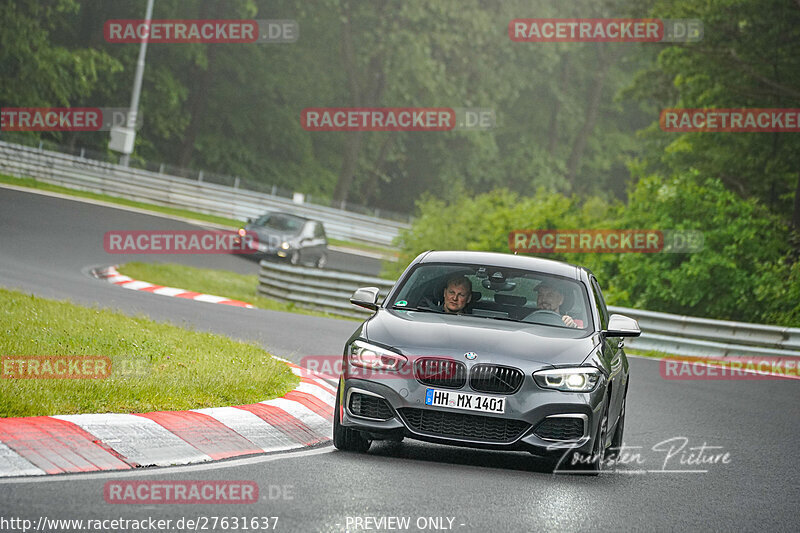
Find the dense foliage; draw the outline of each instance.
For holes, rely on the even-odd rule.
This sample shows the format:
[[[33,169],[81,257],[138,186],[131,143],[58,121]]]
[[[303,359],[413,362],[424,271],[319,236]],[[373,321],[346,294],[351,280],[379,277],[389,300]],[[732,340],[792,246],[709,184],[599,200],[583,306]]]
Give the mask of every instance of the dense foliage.
[[[586,266],[598,276],[610,304],[645,309],[750,322],[767,322],[794,326],[800,324],[800,281],[797,264],[791,265],[788,227],[754,200],[741,199],[726,189],[720,181],[689,174],[665,180],[654,177],[642,178],[631,192],[628,202],[611,204],[597,197],[579,199],[541,190],[532,197],[522,197],[505,189],[472,197],[465,194],[449,204],[431,197],[419,202],[420,214],[410,229],[399,238],[402,254],[399,262],[388,274],[395,277],[409,261],[426,249],[464,249],[509,252],[508,232],[522,229],[574,229],[595,228],[701,230],[705,239],[702,250],[690,253],[545,253],[537,256]]]

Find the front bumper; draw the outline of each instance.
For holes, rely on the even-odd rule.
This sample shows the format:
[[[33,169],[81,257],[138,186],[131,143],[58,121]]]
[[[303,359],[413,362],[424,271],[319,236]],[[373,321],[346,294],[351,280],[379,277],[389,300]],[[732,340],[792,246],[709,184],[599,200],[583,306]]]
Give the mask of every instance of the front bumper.
[[[279,246],[267,244],[260,242],[256,245],[252,245],[252,241],[246,241],[245,245],[254,250],[251,255],[260,258],[272,258],[287,259],[295,249],[293,248],[285,249]],[[234,237],[234,246],[242,246],[242,237]]]
[[[605,381],[590,393],[570,393],[543,389],[536,385],[530,373],[525,376],[523,384],[517,392],[509,395],[493,394],[473,390],[468,384],[453,391],[492,396],[506,396],[505,414],[477,413],[473,411],[425,405],[427,388],[439,388],[423,384],[415,379],[395,377],[388,373],[383,374],[377,379],[365,379],[349,377],[346,371],[339,384],[340,403],[343,407],[341,424],[362,431],[374,439],[395,439],[400,436],[437,443],[500,450],[522,450],[541,456],[557,456],[569,451],[591,452],[602,411],[605,391]],[[351,403],[354,393],[385,400],[389,410],[381,410],[380,417],[359,415],[351,410]],[[570,424],[583,424],[582,434],[564,439],[543,438],[543,423],[549,420],[548,424],[569,419]],[[422,425],[418,423],[423,417],[436,419],[441,423]],[[467,426],[473,428],[493,428],[484,432],[466,430]],[[502,435],[507,438],[487,438],[485,434]]]

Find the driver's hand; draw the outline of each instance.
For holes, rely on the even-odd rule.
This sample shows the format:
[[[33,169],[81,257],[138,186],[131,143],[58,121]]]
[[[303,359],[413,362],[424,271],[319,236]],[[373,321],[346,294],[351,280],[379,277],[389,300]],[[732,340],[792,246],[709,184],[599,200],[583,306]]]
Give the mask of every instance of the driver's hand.
[[[574,319],[568,315],[562,315],[562,320],[566,326],[574,328],[577,328],[578,326]]]

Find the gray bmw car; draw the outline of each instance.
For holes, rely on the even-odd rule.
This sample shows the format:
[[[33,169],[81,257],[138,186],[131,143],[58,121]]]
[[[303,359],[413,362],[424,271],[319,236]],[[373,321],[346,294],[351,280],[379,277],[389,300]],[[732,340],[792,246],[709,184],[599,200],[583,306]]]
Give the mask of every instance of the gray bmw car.
[[[350,302],[376,312],[351,335],[344,348],[342,374],[339,381],[333,432],[334,446],[341,450],[366,452],[374,440],[401,440],[405,437],[444,444],[504,450],[524,450],[549,459],[558,468],[594,473],[601,469],[606,451],[622,445],[629,374],[622,338],[640,335],[637,321],[620,315],[609,315],[597,280],[588,269],[556,261],[500,253],[435,251],[422,253],[408,267],[382,303],[378,303],[378,288],[369,287],[356,290]]]
[[[309,264],[323,269],[327,263],[327,238],[322,222],[288,213],[278,212],[269,212],[255,219],[249,219],[247,225],[239,229],[238,236],[236,243],[239,244],[238,239],[245,239],[249,242],[251,247],[257,250],[254,255],[258,258],[273,257],[288,260],[292,265]]]

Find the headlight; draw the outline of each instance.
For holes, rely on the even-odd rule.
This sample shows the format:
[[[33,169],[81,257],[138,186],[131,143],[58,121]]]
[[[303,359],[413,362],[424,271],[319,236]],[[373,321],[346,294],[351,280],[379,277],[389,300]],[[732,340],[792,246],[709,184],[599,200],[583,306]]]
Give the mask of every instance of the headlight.
[[[246,230],[244,228],[240,228],[238,231],[238,235],[242,237],[244,237],[246,234]]]
[[[539,371],[533,373],[534,380],[540,387],[568,392],[591,392],[601,380],[602,374],[597,368],[591,367],[573,367],[569,368],[552,369]]]
[[[288,242],[284,241],[283,243],[282,241],[281,247],[283,250],[287,250],[290,248],[290,244]]]
[[[396,371],[402,368],[407,361],[407,358],[394,352],[370,344],[363,341],[355,341],[350,345],[348,359],[351,364],[358,367],[382,371]]]

